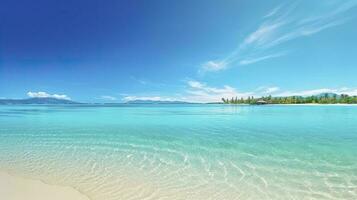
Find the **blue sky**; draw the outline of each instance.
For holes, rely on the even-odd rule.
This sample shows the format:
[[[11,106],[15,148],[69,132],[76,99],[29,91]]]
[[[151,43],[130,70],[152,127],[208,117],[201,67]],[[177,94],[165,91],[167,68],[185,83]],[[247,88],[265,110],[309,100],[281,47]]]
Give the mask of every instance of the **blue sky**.
[[[202,102],[219,101],[221,97],[240,97],[270,95],[276,96],[293,95],[310,95],[325,92],[345,93],[357,96],[357,18],[357,0],[292,1],[280,0],[263,1],[253,0],[236,0],[212,1],[204,0],[156,1],[115,0],[97,1],[41,0],[34,2],[22,0],[17,1],[3,0],[0,6],[0,98],[50,97],[71,99],[84,102],[119,102],[136,99],[179,100]]]

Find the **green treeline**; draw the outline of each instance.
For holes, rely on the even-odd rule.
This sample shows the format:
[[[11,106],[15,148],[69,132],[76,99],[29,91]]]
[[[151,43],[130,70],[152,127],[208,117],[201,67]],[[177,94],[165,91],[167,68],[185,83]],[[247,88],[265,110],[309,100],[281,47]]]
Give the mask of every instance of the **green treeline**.
[[[223,103],[228,104],[283,104],[315,104],[313,103],[320,104],[357,104],[357,96],[351,96],[344,94],[340,95],[334,94],[322,94],[324,95],[314,96],[304,97],[300,96],[278,97],[274,97],[270,96],[258,98],[250,97],[244,99],[242,98],[237,98],[237,97],[229,99],[222,98]]]

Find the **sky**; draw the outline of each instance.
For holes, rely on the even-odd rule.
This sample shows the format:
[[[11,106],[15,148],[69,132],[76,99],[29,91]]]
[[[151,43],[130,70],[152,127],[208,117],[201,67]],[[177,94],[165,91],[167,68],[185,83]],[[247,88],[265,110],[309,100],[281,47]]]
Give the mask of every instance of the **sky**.
[[[175,1],[155,0],[148,1],[128,0],[108,0],[104,1],[84,0],[39,0],[35,1],[17,0],[1,0],[0,5],[0,98],[50,97],[85,102],[122,102],[139,99],[144,100],[176,100],[196,102],[212,102],[231,97],[266,96],[312,95],[327,92],[357,95],[357,0],[313,0],[309,1],[273,0],[268,1],[252,0],[179,0]]]

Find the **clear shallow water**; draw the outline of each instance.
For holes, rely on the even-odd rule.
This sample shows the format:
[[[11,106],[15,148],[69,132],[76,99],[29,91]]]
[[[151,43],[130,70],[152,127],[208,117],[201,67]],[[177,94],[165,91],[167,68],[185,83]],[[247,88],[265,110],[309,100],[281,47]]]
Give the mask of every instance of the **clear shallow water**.
[[[80,106],[0,106],[0,169],[28,177],[42,180],[48,183],[72,186],[95,200],[146,199],[191,200],[278,199],[357,199],[357,106],[240,106],[218,105],[167,105]]]

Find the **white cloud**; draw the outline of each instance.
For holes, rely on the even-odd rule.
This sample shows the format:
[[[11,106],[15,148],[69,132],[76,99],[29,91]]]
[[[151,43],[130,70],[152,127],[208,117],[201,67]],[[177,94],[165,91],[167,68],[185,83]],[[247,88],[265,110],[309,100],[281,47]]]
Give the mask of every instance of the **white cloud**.
[[[308,12],[299,10],[297,5],[293,4],[293,5],[276,10],[274,14],[275,16],[262,22],[262,25],[245,39],[245,44],[249,40],[248,44],[255,44],[251,47],[269,48],[275,45],[300,37],[304,37],[312,35],[329,28],[343,24],[347,21],[341,14],[357,6],[357,1],[353,0],[349,0],[342,3],[332,4],[324,9],[316,10],[313,12]],[[250,39],[254,37],[254,40]]]
[[[199,89],[204,87],[204,84],[201,83],[197,81],[191,80],[187,82],[188,85],[193,88]]]
[[[260,96],[271,95],[276,94],[279,90],[280,92],[280,88],[275,86],[269,87],[263,86],[261,87],[260,87],[255,90],[254,89],[254,93],[255,95],[253,96]]]
[[[311,90],[295,91],[287,91],[277,94],[277,96],[308,96],[317,95],[323,93],[329,93],[335,91],[331,89],[313,89],[315,90]]]
[[[241,65],[246,65],[251,64],[265,60],[269,59],[274,58],[280,57],[285,55],[287,53],[275,53],[277,54],[273,54],[259,57],[251,58],[242,59],[239,63]]]
[[[157,96],[127,96],[123,98],[123,101],[142,100],[165,101],[182,101],[202,103],[213,102],[220,102],[222,98],[243,97],[247,97],[253,95],[253,93],[243,93],[239,92],[234,88],[230,86],[226,85],[222,87],[211,87],[204,83],[195,80],[187,81],[187,88],[184,92],[173,97]]]
[[[344,21],[346,20],[340,20],[338,21],[334,21],[324,24],[323,24],[320,26],[311,26],[303,27],[300,31],[300,36],[309,36],[317,33],[324,30],[335,26],[341,25],[346,22]],[[297,37],[299,36],[297,33]]]
[[[276,53],[276,47],[289,41],[299,38],[308,37],[326,30],[346,23],[349,19],[344,14],[350,11],[357,6],[357,0],[347,0],[345,1],[340,1],[326,2],[318,4],[319,8],[315,9],[306,10],[306,7],[311,7],[313,4],[309,1],[290,4],[292,5],[281,5],[274,8],[266,14],[257,29],[253,30],[238,46],[237,48],[221,59],[213,61],[209,61],[201,66],[201,70],[208,71],[218,71],[226,69],[233,65],[247,65],[282,56],[287,55],[286,53]]]
[[[267,14],[262,18],[268,18],[273,16],[280,10],[282,6],[280,6],[282,5],[278,6],[273,9]]]
[[[200,82],[195,80],[187,81],[187,88],[183,93],[178,95],[174,97],[162,96],[127,96],[123,98],[124,101],[141,100],[166,101],[182,101],[202,103],[215,102],[220,102],[222,98],[229,99],[237,97],[238,98],[246,98],[250,96],[257,98],[264,96],[271,95],[275,97],[294,96],[307,96],[318,95],[323,93],[327,93],[346,94],[352,96],[357,96],[357,88],[351,88],[343,87],[335,89],[333,88],[325,88],[308,90],[294,91],[282,91],[278,86],[268,87],[264,86],[251,91],[242,92],[233,87],[226,85],[219,87],[215,87],[209,86],[205,83]]]
[[[70,100],[71,98],[64,94],[49,94],[45,92],[32,92],[30,91],[26,94],[30,97],[35,98],[54,98],[59,99]]]
[[[295,91],[286,91],[278,94],[275,96],[310,96],[326,93],[345,94],[353,96],[357,95],[357,89],[343,87],[341,88],[334,89],[332,88],[326,88],[309,90]]]
[[[255,43],[258,44],[263,45],[269,41],[271,40],[275,33],[285,22],[281,21],[277,21],[279,22],[269,23],[267,22],[262,24],[259,28],[248,36],[244,41],[242,45],[242,47],[247,47],[248,45],[255,44]]]
[[[242,97],[246,98],[246,97],[254,95],[254,93],[250,92],[240,92],[238,91],[234,88],[230,86],[226,85],[222,87],[212,87],[198,81],[192,81],[192,80],[187,82],[189,88],[185,91],[186,93],[182,99],[187,101],[194,102],[220,102],[222,97],[223,98]]]
[[[99,98],[105,100],[113,101],[117,100],[117,98],[112,96],[106,95],[104,95]]]
[[[152,96],[127,96],[121,99],[126,102],[130,101],[139,100],[158,101],[174,101],[177,99],[168,97]]]
[[[130,78],[135,81],[143,85],[149,84],[147,83],[149,82],[135,77],[133,76],[130,77]]]
[[[224,61],[217,62],[215,61],[209,61],[205,63],[201,66],[201,67],[203,71],[219,71],[225,69],[227,65],[226,64]]]
[[[263,93],[268,94],[276,93],[276,92],[280,90],[280,88],[278,87],[266,87],[265,89],[264,87]]]
[[[237,97],[238,98],[246,98],[250,96],[258,97],[270,95],[277,96],[308,96],[315,95],[323,93],[331,93],[342,94],[357,95],[357,89],[344,88],[336,89],[321,89],[298,91],[283,91],[278,87],[275,86],[271,87],[260,87],[254,90],[245,92],[238,91],[236,88],[226,85],[219,87],[214,87],[210,86],[205,83],[194,80],[189,80],[191,81],[187,81],[187,88],[183,93],[178,95],[174,97],[162,96],[125,96],[122,100],[126,102],[128,101],[139,100],[166,101],[182,101],[202,103],[215,102],[220,102],[222,98],[229,99]]]

